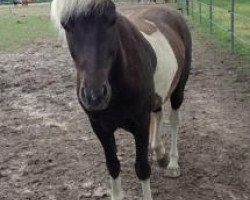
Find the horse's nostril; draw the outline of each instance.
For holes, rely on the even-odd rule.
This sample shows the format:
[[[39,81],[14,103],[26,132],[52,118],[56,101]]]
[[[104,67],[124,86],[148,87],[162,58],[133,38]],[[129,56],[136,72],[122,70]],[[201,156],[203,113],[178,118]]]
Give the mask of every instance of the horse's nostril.
[[[91,93],[91,91],[86,90],[88,89],[83,88],[82,87],[81,92],[80,94],[83,101],[89,104],[90,103],[92,98]]]
[[[80,89],[80,97],[82,104],[89,108],[90,107],[95,107],[95,108],[99,106],[103,106],[107,104],[107,100],[109,96],[108,91],[109,93],[108,87],[109,86],[105,84],[100,87],[95,89],[85,88],[84,87]]]
[[[108,93],[107,89],[107,86],[105,84],[102,88],[102,94],[103,96],[107,96],[107,91]]]
[[[94,90],[92,90],[90,91],[91,95],[91,99],[92,101],[96,101],[98,99],[98,95],[95,91],[94,93]]]

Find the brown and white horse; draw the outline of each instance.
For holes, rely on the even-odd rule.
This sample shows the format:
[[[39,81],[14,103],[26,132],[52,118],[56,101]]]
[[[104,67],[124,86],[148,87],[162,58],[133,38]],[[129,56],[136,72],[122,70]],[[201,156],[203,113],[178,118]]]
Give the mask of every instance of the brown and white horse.
[[[160,164],[166,160],[166,152],[161,138],[162,130],[162,107],[165,102],[170,99],[172,109],[170,115],[172,137],[171,148],[169,156],[170,161],[166,169],[167,176],[176,177],[180,175],[180,168],[178,164],[179,153],[178,155],[177,141],[179,126],[179,109],[183,102],[184,90],[190,70],[192,49],[190,32],[184,20],[176,11],[165,8],[154,7],[146,8],[132,16],[128,19],[116,11],[115,4],[110,0],[54,0],[52,4],[51,16],[58,28],[64,28],[69,48],[77,70],[77,94],[79,102],[87,114],[93,129],[103,147],[106,158],[106,162],[111,178],[112,200],[121,200],[123,196],[121,187],[120,164],[116,154],[116,147],[114,133],[117,128],[123,128],[129,131],[134,135],[136,146],[136,153],[135,170],[138,177],[141,181],[144,200],[151,200],[150,177],[151,171],[148,158],[149,138],[151,134],[151,145]]]
[[[21,0],[22,7],[23,6],[28,6],[28,4],[32,3],[32,0]]]

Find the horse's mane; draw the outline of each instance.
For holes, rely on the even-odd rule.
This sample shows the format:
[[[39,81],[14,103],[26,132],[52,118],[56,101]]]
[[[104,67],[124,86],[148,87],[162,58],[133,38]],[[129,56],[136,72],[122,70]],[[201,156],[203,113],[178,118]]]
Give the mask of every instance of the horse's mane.
[[[55,25],[58,30],[62,29],[61,25],[61,21],[67,21],[71,16],[86,15],[90,12],[95,8],[98,8],[98,12],[101,13],[105,8],[111,1],[112,0],[53,0],[52,4],[51,5],[51,18]]]

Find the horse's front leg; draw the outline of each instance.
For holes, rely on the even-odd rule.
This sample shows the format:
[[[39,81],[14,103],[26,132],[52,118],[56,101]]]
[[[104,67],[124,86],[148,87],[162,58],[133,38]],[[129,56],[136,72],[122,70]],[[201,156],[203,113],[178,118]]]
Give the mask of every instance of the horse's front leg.
[[[150,118],[150,114],[148,114],[148,115],[141,123],[139,122],[136,123],[135,128],[132,132],[134,134],[136,146],[136,157],[135,168],[137,176],[140,179],[142,187],[143,195],[143,200],[152,200],[150,184],[150,178],[151,170],[148,158],[149,135]]]
[[[122,200],[123,198],[123,194],[121,186],[120,169],[120,163],[117,157],[116,152],[116,146],[115,142],[114,133],[115,129],[110,127],[105,126],[101,126],[100,124],[93,121],[91,121],[92,127],[103,147],[106,159],[106,163],[109,173],[111,177],[111,199],[114,200]]]

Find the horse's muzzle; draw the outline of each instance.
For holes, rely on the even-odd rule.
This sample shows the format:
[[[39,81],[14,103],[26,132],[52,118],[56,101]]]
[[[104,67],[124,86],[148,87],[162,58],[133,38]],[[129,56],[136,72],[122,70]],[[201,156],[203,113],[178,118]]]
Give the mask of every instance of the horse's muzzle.
[[[110,99],[111,94],[111,90],[109,84],[105,84],[100,87],[101,88],[93,89],[81,88],[79,92],[79,98],[85,109],[89,111],[99,111],[104,110],[108,107]]]

